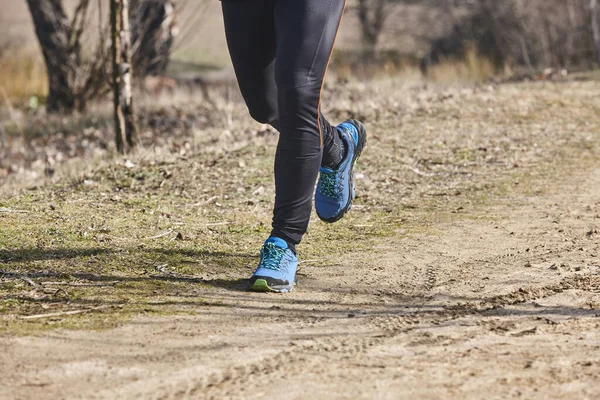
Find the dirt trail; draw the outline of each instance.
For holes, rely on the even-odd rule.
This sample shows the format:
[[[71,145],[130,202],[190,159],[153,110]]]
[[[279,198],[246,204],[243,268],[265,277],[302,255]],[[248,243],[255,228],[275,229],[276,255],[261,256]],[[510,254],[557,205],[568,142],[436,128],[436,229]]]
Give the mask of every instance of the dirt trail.
[[[552,193],[536,197],[513,194],[451,223],[439,223],[426,235],[386,239],[368,254],[354,254],[328,269],[309,263],[303,268],[301,286],[289,296],[268,295],[216,288],[202,289],[202,299],[223,302],[223,307],[196,305],[197,315],[139,319],[111,331],[52,331],[35,337],[5,338],[0,343],[1,397],[6,399],[61,398],[103,399],[126,398],[172,399],[191,398],[420,398],[481,398],[600,399],[600,268],[598,230],[600,214],[600,169],[558,184]]]

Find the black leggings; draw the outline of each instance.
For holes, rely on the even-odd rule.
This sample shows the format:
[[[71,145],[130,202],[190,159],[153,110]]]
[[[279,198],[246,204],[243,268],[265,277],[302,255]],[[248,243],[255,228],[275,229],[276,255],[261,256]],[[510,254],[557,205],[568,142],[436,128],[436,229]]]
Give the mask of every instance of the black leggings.
[[[284,239],[293,247],[300,242],[307,229],[311,213],[314,187],[323,156],[322,147],[327,155],[334,145],[337,130],[329,124],[320,111],[321,90],[337,33],[345,7],[346,0],[222,0],[227,41],[239,85],[251,115],[257,121],[270,124],[281,131],[275,159],[275,176],[276,194],[272,235]]]

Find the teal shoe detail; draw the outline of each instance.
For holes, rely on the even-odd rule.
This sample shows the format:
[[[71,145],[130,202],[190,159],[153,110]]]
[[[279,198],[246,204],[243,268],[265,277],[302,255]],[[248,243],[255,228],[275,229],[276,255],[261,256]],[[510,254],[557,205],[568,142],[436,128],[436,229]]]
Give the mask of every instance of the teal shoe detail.
[[[333,170],[325,167],[321,167],[315,198],[315,206],[317,214],[321,220],[330,223],[340,220],[351,208],[353,199],[355,198],[355,190],[354,175],[353,171],[355,163],[358,159],[366,143],[366,129],[359,121],[353,120],[348,120],[337,127],[345,144],[346,152],[343,160],[337,170]]]
[[[265,241],[261,251],[259,265],[250,279],[251,285],[251,290],[263,292],[275,292],[282,293],[289,292],[293,290],[296,278],[296,272],[298,264],[298,258],[288,247],[287,243],[283,239],[276,237],[271,237]]]

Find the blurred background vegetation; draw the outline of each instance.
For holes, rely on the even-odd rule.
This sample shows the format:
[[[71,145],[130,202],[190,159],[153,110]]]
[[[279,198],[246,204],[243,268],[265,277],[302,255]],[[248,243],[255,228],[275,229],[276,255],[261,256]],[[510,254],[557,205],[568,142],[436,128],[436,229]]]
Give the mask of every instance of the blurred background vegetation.
[[[600,42],[599,7],[596,0],[350,0],[338,43],[333,67],[340,75],[357,75],[368,78],[375,74],[415,73],[414,68],[434,79],[464,79],[483,80],[495,76],[510,76],[542,72],[547,68],[577,70],[595,68],[600,62]],[[141,79],[149,75],[188,81],[208,71],[229,68],[229,61],[222,25],[219,2],[214,0],[135,0],[132,5],[133,34],[137,49],[136,68],[139,85],[172,85],[177,82]],[[26,0],[0,0],[0,79],[3,95],[20,104],[26,104],[31,96],[37,96],[43,103],[48,93],[48,80],[42,54]],[[78,40],[77,69],[70,78],[75,92],[89,90],[82,87],[91,73],[102,74],[101,62],[108,39],[107,23],[108,2],[93,0],[36,0],[30,2],[40,9],[47,2],[56,14],[62,5],[66,31],[72,30],[70,40]],[[104,95],[104,90],[97,93],[73,93],[82,96],[75,107],[84,110],[86,99]]]
[[[546,79],[597,69],[600,64],[600,7],[597,0],[349,0],[331,69],[330,82],[342,83],[354,79],[366,81],[391,76],[408,81],[455,83],[477,83],[499,80]],[[108,15],[109,0],[0,0],[0,179],[37,161],[47,172],[52,170],[57,157],[47,155],[47,142],[50,138],[75,136],[74,143],[60,145],[69,149],[55,152],[65,157],[84,154],[90,142],[98,143],[99,148],[110,148],[110,142],[103,139],[110,133],[110,75]],[[140,122],[146,130],[146,144],[154,145],[159,134],[154,128],[180,124],[200,130],[220,113],[231,123],[231,108],[226,104],[239,100],[225,41],[219,2],[215,0],[131,0],[131,12],[136,98],[141,110]]]

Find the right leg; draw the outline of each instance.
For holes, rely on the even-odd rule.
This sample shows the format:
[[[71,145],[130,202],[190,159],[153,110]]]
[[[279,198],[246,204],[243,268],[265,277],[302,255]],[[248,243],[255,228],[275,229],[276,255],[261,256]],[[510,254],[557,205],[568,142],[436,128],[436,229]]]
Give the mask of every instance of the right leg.
[[[239,86],[250,113],[255,120],[261,123],[271,124],[278,130],[277,93],[274,71],[275,65],[275,31],[273,15],[274,0],[223,0],[222,4],[227,42]]]
[[[222,4],[226,30],[227,41],[240,89],[252,117],[259,122],[268,123],[280,131],[278,113],[278,92],[275,80],[275,58],[276,40],[273,11],[276,0],[223,0]],[[280,237],[270,237],[262,246],[259,265],[250,279],[252,290],[284,292],[292,290],[298,263],[297,257],[284,239]]]

